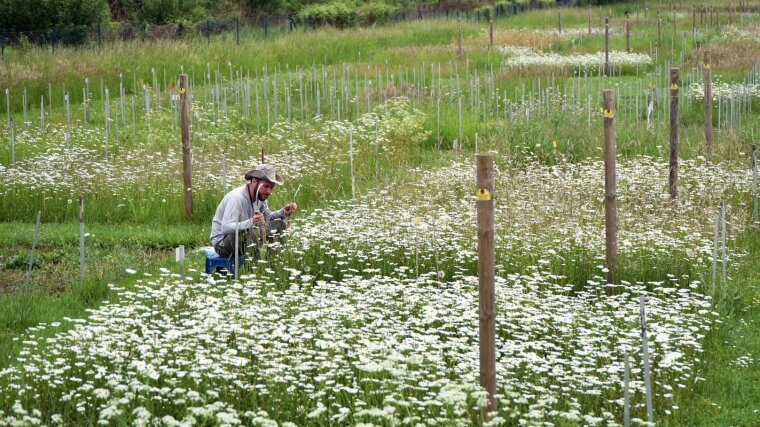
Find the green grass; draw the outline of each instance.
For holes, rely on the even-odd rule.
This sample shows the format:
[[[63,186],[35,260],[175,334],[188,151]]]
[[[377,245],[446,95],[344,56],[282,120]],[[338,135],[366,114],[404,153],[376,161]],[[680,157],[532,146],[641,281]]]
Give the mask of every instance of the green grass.
[[[757,266],[760,261],[760,234],[754,226],[736,239],[735,246],[746,251],[747,255],[729,269],[729,286],[726,290],[727,298],[723,299],[723,288],[718,289],[717,309],[721,314],[721,322],[706,336],[704,344],[704,357],[698,366],[699,374],[704,380],[688,386],[688,390],[677,403],[682,409],[662,421],[662,425],[675,426],[685,425],[694,426],[755,426],[760,417],[756,403],[760,400],[760,370],[756,361],[760,350],[760,337],[756,332],[760,322],[760,312],[757,308],[760,303],[760,288],[757,284],[760,274]],[[739,366],[736,362],[741,357],[749,357],[747,367]]]
[[[28,290],[24,293],[24,286],[34,231],[34,223],[6,223],[2,224],[3,232],[0,236],[0,262],[5,266],[0,271],[0,330],[0,368],[8,366],[19,347],[18,340],[28,328],[38,324],[56,322],[65,317],[85,318],[87,309],[97,307],[102,301],[113,298],[106,285],[113,284],[130,287],[134,277],[125,272],[126,268],[155,273],[161,266],[177,271],[177,265],[174,261],[174,248],[185,244],[188,249],[205,245],[209,226],[183,225],[157,228],[150,225],[114,225],[87,224],[85,248],[86,270],[84,284],[80,283],[79,264],[79,223],[42,223]],[[202,256],[188,251],[188,265],[202,270]]]

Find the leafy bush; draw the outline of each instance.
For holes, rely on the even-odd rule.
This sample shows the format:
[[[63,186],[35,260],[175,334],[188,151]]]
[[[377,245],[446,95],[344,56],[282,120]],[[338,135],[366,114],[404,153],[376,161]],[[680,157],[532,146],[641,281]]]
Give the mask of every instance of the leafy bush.
[[[0,28],[9,31],[26,31],[55,28],[68,28],[92,25],[107,20],[109,15],[107,0],[1,0],[0,5]]]
[[[21,34],[18,39],[18,43],[19,49],[21,53],[27,53],[31,50],[32,46],[32,44],[29,39],[25,34]]]
[[[206,0],[143,0],[142,5],[142,18],[148,22],[159,24],[189,20],[190,21],[196,21],[202,19],[207,13],[208,5]]]
[[[312,26],[331,25],[341,28],[344,28],[356,25],[357,21],[357,11],[353,6],[342,2],[333,2],[333,3],[309,5],[300,10],[297,16],[300,21]]]
[[[473,11],[477,14],[479,14],[480,18],[486,20],[486,21],[492,17],[492,14],[493,10],[491,6],[485,6],[478,8]]]
[[[357,12],[360,25],[382,24],[388,22],[399,9],[397,6],[392,5],[382,2],[371,2],[363,5],[358,8]]]

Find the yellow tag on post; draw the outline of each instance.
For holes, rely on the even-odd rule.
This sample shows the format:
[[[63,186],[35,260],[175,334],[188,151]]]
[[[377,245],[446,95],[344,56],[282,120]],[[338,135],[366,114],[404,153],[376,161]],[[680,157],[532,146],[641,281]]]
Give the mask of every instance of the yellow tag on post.
[[[707,70],[710,69],[710,64],[703,64],[703,69]]]
[[[476,195],[476,201],[490,201],[491,199],[491,195],[488,189],[478,189]]]
[[[605,118],[609,118],[610,119],[614,118],[614,115],[612,111],[613,110],[605,109],[603,113],[603,117]]]
[[[672,83],[670,87],[671,89],[672,90],[678,90],[678,84],[674,83],[673,84]]]
[[[184,94],[185,93],[185,89],[184,88],[180,88],[179,91],[180,94]]]

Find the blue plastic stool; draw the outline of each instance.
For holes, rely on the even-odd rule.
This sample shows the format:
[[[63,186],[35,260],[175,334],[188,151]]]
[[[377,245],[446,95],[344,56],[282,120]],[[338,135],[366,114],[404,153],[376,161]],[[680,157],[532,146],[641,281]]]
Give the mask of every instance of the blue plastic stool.
[[[234,273],[234,255],[229,258],[223,257],[216,256],[206,257],[205,266],[205,274],[211,274],[214,270],[218,271],[222,269],[226,270],[230,274]],[[239,254],[238,259],[238,267],[244,263],[246,259],[244,254]]]

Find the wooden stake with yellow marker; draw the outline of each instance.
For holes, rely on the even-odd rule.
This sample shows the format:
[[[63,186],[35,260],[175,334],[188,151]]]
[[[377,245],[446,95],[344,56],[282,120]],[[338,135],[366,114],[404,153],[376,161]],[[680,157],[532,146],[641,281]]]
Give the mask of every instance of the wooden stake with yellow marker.
[[[495,297],[494,286],[495,275],[494,222],[494,203],[492,195],[494,189],[493,170],[493,155],[490,153],[476,154],[477,174],[477,189],[476,194],[477,216],[478,255],[479,299],[479,329],[480,351],[480,384],[488,393],[488,400],[487,405],[484,409],[484,419],[487,419],[490,413],[496,410],[496,368],[495,345],[495,316],[494,301]]]
[[[615,283],[616,272],[617,234],[617,216],[616,171],[616,139],[614,125],[614,115],[613,111],[614,99],[614,90],[605,90],[603,93],[603,111],[604,141],[605,201],[605,225],[607,284],[611,285]],[[613,293],[613,288],[608,286],[605,292],[609,295]]]

